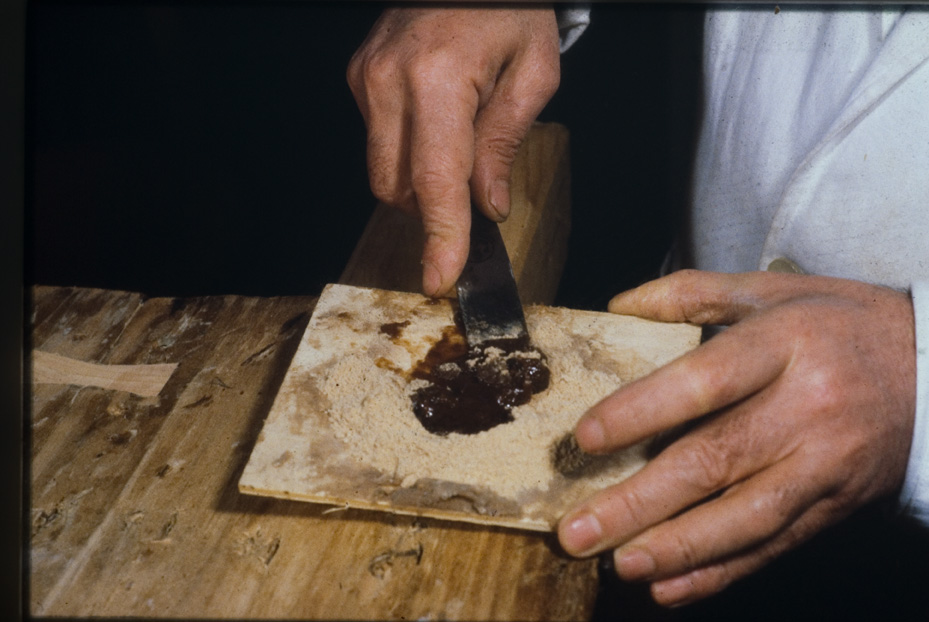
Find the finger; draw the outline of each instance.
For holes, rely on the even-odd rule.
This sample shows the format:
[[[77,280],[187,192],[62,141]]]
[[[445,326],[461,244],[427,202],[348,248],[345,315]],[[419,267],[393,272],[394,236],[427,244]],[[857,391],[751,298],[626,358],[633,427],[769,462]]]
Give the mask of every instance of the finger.
[[[718,593],[736,581],[754,573],[787,551],[794,548],[828,525],[837,521],[841,516],[833,513],[833,508],[826,502],[821,502],[786,529],[767,542],[724,561],[699,568],[679,576],[653,582],[651,588],[652,597],[659,604],[665,606],[677,606],[687,604]]]
[[[850,282],[807,275],[756,272],[732,274],[690,270],[682,270],[617,295],[611,300],[608,307],[611,312],[634,315],[669,322],[687,322],[695,324],[733,324],[760,309],[769,307],[803,295],[819,295],[858,286]]]
[[[415,204],[409,181],[410,169],[408,144],[410,117],[406,95],[400,85],[396,58],[390,54],[363,54],[359,50],[351,60],[347,73],[348,82],[364,119],[367,130],[367,166],[371,191],[377,199],[391,206],[403,209],[409,213],[415,213]]]
[[[510,212],[510,188],[511,170],[520,146],[533,122],[557,89],[559,82],[559,59],[557,27],[553,20],[551,34],[514,61],[499,78],[488,101],[478,113],[475,124],[475,157],[471,185],[477,206],[485,215],[495,220],[504,220]]]
[[[790,467],[803,468],[806,454],[799,453],[790,428],[775,423],[783,411],[801,410],[803,405],[774,399],[777,388],[770,388],[705,422],[670,445],[630,478],[595,494],[564,517],[559,526],[559,536],[566,552],[583,556],[618,546],[715,494],[749,478],[761,477],[757,488],[744,482],[740,487],[748,486],[748,491],[738,494],[761,496],[766,489],[791,494],[800,508],[806,497],[794,492],[794,484],[802,484],[815,491],[819,490],[814,482],[794,482],[781,467],[767,475],[769,469],[791,458]],[[705,507],[695,515],[695,520],[704,517]],[[805,468],[800,472],[815,472],[814,468]],[[750,497],[736,496],[736,502]],[[758,524],[761,530],[774,528]],[[728,508],[731,499],[721,503]],[[696,511],[692,508],[684,516]]]
[[[398,208],[409,214],[418,216],[418,208],[410,182],[409,117],[405,114],[383,114],[380,110],[371,116],[367,140],[367,163],[370,187],[375,197],[380,201],[392,207]]]
[[[426,238],[423,253],[423,290],[428,295],[435,296],[447,293],[454,286],[467,258],[470,229],[470,192],[469,181],[473,164],[474,118],[477,106],[476,90],[463,88],[432,75],[443,63],[434,63],[419,79],[426,80],[413,93],[413,112],[410,138],[412,187],[420,213]]]
[[[774,538],[794,522],[820,499],[830,493],[830,486],[810,481],[800,481],[796,473],[811,472],[797,465],[803,458],[792,456],[728,489],[724,495],[695,507],[672,519],[659,523],[620,547],[615,554],[617,572],[625,580],[662,580],[682,575],[703,567],[712,565],[758,547]]]
[[[662,431],[718,410],[748,397],[774,381],[783,371],[790,360],[792,344],[783,340],[771,340],[764,326],[739,325],[717,336],[676,360],[621,388],[592,407],[580,420],[575,429],[575,435],[581,448],[588,453],[603,453],[633,444]]]
[[[366,124],[369,112],[367,98],[367,91],[364,82],[364,55],[359,48],[353,55],[346,69],[346,81],[353,96],[360,112]]]

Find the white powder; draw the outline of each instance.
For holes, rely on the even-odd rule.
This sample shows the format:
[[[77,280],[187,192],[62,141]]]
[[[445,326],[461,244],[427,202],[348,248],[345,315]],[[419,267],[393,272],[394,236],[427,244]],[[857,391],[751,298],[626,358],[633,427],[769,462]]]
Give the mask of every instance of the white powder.
[[[427,431],[412,412],[411,394],[426,383],[420,380],[407,381],[402,373],[374,365],[365,353],[350,354],[336,361],[326,374],[322,389],[332,403],[327,414],[335,435],[347,445],[349,457],[405,482],[426,478],[465,483],[491,490],[512,499],[529,490],[546,490],[556,473],[550,462],[550,446],[574,426],[578,419],[588,408],[623,384],[618,364],[614,373],[585,367],[585,349],[571,347],[555,317],[550,314],[530,312],[527,319],[534,344],[548,356],[551,378],[549,388],[533,397],[529,403],[512,409],[513,421],[474,435],[453,433],[443,437]],[[488,348],[489,358],[505,359],[501,349]]]
[[[453,305],[449,300],[432,301],[418,295],[333,285],[324,290],[239,483],[242,491],[357,507],[391,510],[541,530],[551,529],[566,509],[595,491],[625,479],[646,462],[642,444],[616,453],[576,477],[558,474],[551,463],[551,446],[570,432],[584,411],[623,384],[671,360],[696,344],[700,332],[692,327],[661,324],[610,314],[531,306],[525,312],[533,343],[546,355],[551,375],[550,387],[512,411],[514,420],[478,434],[438,436],[427,431],[413,414],[411,395],[427,381],[410,379],[411,371],[441,337],[453,329]],[[503,351],[493,354],[505,365]]]

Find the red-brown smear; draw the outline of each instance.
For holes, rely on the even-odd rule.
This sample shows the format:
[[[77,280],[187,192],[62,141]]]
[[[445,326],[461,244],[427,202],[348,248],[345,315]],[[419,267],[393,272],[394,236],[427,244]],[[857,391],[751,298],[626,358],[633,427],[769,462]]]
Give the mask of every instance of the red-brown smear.
[[[412,398],[414,414],[427,430],[437,435],[446,435],[450,433],[475,434],[513,420],[511,412],[513,407],[528,403],[532,395],[548,388],[550,373],[544,356],[540,351],[538,356],[506,356],[510,354],[539,352],[526,340],[510,339],[487,342],[480,347],[469,349],[459,330],[453,326],[445,329],[441,338],[411,372],[412,377],[428,381],[430,384],[414,392]],[[498,348],[503,351],[503,356],[488,356],[488,348]]]
[[[384,324],[380,326],[379,332],[386,335],[393,340],[397,339],[401,336],[403,329],[410,325],[411,321],[408,320],[404,321]]]

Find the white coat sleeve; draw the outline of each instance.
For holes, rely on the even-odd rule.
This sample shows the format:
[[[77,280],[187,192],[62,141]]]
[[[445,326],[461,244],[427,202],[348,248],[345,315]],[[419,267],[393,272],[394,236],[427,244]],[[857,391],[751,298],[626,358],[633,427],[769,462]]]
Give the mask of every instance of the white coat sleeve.
[[[916,519],[925,526],[929,526],[929,281],[915,282],[910,288],[914,307],[916,342],[916,375],[917,387],[915,423],[908,464],[900,501],[903,511]]]
[[[562,53],[568,50],[576,41],[586,29],[590,22],[590,8],[589,4],[579,4],[568,6],[562,5],[556,12],[560,43],[560,49]]]

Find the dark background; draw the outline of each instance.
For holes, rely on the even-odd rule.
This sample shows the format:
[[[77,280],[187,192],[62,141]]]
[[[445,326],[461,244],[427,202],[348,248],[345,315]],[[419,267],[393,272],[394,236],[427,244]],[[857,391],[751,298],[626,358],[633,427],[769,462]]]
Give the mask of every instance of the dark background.
[[[26,283],[125,289],[158,296],[317,294],[325,283],[336,281],[373,207],[364,167],[364,128],[344,79],[345,66],[383,6],[379,3],[254,2],[114,3],[34,1],[28,3],[26,60]],[[654,276],[670,243],[686,192],[699,95],[700,6],[597,4],[590,29],[562,59],[562,87],[540,118],[565,124],[572,132],[573,224],[568,261],[556,304],[602,310],[613,294]],[[671,612],[652,606],[643,587],[619,584],[606,569],[597,612],[598,619],[664,620],[773,619],[929,619],[929,543],[923,533],[875,505],[707,602]]]
[[[264,295],[311,294],[337,279],[375,203],[366,183],[364,126],[345,81],[345,67],[384,4],[380,3],[251,2],[247,3],[113,4],[32,1],[29,16],[30,208],[30,282],[125,289],[159,295],[245,294]],[[574,227],[559,305],[603,310],[611,295],[654,275],[672,236],[672,208],[684,195],[698,72],[699,10],[681,10],[672,17],[664,8],[597,6],[594,26],[564,58],[562,88],[540,118],[564,123],[572,133]]]

